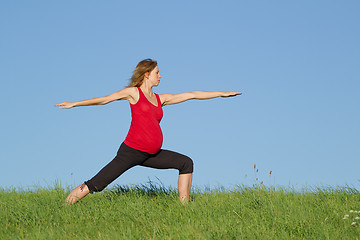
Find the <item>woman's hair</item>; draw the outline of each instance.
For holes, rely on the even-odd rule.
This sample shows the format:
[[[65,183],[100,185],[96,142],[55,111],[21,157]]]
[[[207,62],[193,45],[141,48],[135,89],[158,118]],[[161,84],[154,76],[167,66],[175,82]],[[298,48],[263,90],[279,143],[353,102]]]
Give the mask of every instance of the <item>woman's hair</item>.
[[[153,69],[155,69],[157,65],[157,61],[150,59],[147,59],[140,61],[137,65],[130,80],[129,87],[140,87],[143,81],[146,72],[150,73]]]

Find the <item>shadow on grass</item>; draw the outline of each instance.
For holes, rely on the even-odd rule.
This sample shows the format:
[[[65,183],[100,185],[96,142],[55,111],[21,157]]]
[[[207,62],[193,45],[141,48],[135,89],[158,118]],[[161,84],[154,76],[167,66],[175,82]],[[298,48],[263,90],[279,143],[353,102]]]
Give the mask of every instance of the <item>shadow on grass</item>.
[[[120,185],[116,185],[112,187],[109,191],[110,193],[119,195],[126,194],[144,195],[149,196],[171,195],[177,195],[177,190],[170,187],[165,187],[163,183],[158,179],[159,183],[154,182],[149,179],[147,183],[143,184],[135,185],[126,185],[124,186]]]

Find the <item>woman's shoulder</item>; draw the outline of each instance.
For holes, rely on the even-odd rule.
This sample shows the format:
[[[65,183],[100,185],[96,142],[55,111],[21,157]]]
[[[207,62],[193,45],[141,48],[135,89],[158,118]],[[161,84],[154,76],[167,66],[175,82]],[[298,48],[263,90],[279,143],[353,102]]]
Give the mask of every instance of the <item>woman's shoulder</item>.
[[[139,97],[139,92],[137,88],[138,87],[127,87],[123,89],[124,92],[125,90],[129,97],[129,99],[128,99],[131,104],[135,104],[138,101]]]
[[[138,92],[137,87],[132,87],[128,86],[130,87],[126,87],[122,90],[126,91],[131,94],[131,93],[135,93]]]

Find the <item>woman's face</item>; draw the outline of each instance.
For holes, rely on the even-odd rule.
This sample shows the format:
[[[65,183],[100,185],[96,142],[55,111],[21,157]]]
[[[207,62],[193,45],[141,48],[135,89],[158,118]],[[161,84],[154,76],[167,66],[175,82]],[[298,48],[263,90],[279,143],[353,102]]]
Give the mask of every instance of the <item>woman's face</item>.
[[[158,67],[157,66],[150,72],[149,77],[149,81],[150,81],[152,85],[157,86],[158,86],[159,83],[162,76],[160,75]]]

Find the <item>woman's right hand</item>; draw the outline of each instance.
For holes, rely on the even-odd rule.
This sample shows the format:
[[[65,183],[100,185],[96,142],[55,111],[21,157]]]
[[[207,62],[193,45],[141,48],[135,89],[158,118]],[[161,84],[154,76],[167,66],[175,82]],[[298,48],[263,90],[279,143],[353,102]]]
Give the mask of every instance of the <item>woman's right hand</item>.
[[[239,95],[240,95],[243,93],[237,92],[222,92],[221,97],[233,97]]]
[[[71,108],[75,106],[75,103],[71,102],[61,102],[63,103],[56,104],[53,106],[58,107],[61,109],[66,108],[64,109],[68,109]]]

